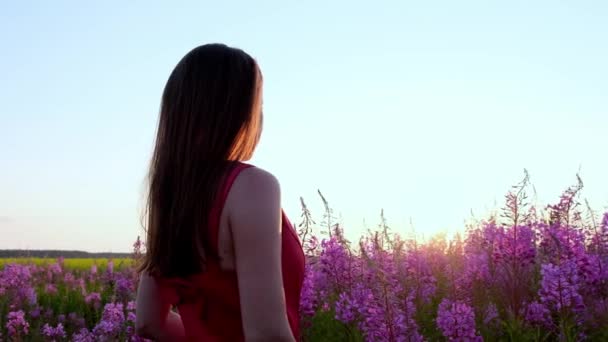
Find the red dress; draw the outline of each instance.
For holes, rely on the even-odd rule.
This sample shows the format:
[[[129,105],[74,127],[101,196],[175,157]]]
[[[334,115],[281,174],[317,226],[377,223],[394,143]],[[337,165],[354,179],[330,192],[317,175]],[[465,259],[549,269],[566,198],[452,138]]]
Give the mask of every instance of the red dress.
[[[164,301],[176,305],[182,319],[186,335],[189,341],[244,341],[237,278],[236,271],[222,271],[216,258],[208,258],[206,272],[181,279],[165,279],[161,280]],[[282,212],[282,269],[287,315],[291,329],[297,341],[300,337],[299,314],[300,294],[304,276],[305,259],[301,244],[296,232],[284,212]],[[231,170],[220,190],[216,203],[210,214],[209,237],[215,247],[211,252],[217,257],[219,223],[221,214],[229,191],[234,181],[240,172],[251,165],[238,162],[235,167]]]

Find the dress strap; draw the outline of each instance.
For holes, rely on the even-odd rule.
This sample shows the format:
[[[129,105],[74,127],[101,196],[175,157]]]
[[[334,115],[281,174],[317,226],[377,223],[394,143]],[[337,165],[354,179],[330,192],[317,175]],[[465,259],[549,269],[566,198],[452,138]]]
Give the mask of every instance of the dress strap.
[[[241,171],[252,166],[252,165],[246,163],[238,162],[229,168],[227,175],[224,179],[223,183],[220,187],[220,190],[215,200],[215,204],[212,208],[209,219],[209,233],[210,244],[215,255],[218,256],[219,246],[219,228],[221,215],[225,205],[225,203],[231,188],[235,180]]]

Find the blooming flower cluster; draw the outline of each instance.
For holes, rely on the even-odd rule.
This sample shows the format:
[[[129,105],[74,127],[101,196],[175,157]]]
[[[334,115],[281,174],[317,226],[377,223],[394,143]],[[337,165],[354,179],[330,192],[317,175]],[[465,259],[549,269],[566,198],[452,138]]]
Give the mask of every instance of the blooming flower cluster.
[[[8,332],[8,337],[21,337],[29,335],[29,329],[30,325],[25,318],[25,313],[21,310],[8,313],[7,318],[6,328]]]
[[[444,299],[438,307],[437,324],[443,335],[451,341],[471,341],[482,340],[480,336],[476,334],[475,319],[475,315],[472,307],[461,301],[452,301],[448,299]]]
[[[580,281],[578,277],[578,270],[575,262],[568,260],[559,265],[547,264],[542,265],[541,273],[542,277],[541,284],[541,288],[539,292],[541,303],[551,309],[558,311],[565,309],[570,309],[579,312],[584,309],[583,299],[579,293],[579,285]]]
[[[584,221],[581,213],[575,210],[576,187],[567,190],[557,205],[547,207],[546,212],[525,205],[521,186],[508,195],[505,214],[469,225],[464,241],[457,235],[451,242],[441,238],[421,244],[379,231],[361,239],[358,250],[342,239],[342,234],[333,234],[308,250],[310,263],[307,267],[302,298],[302,313],[311,331],[307,335],[315,338],[314,322],[328,312],[349,331],[358,331],[366,341],[436,339],[438,334],[451,341],[496,340],[540,334],[537,329],[550,339],[563,339],[569,336],[575,339],[601,340],[608,335],[608,225],[608,213],[604,214],[597,225]]]
[[[66,333],[62,324],[63,323],[58,323],[56,327],[52,327],[47,322],[43,327],[42,334],[49,340],[55,341],[56,340],[61,339],[66,337]]]

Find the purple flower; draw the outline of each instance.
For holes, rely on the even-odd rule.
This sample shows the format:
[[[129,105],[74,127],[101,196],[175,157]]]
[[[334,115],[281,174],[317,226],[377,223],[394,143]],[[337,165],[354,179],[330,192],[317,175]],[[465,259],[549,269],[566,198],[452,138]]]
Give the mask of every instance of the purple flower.
[[[101,304],[101,296],[99,293],[95,292],[94,292],[92,293],[91,293],[85,297],[85,302],[88,304],[92,304],[98,310]]]
[[[578,271],[576,263],[571,260],[567,260],[560,265],[544,264],[541,267],[541,273],[542,277],[541,284],[541,288],[539,292],[541,302],[551,310],[561,311],[563,309],[571,310],[574,312],[580,313],[584,308],[583,300],[579,292],[579,282]]]
[[[127,304],[127,309],[128,311],[132,311],[136,310],[136,302],[134,301],[129,301]]]
[[[499,229],[494,244],[493,257],[496,262],[501,261],[512,263],[516,263],[521,267],[533,265],[536,254],[536,249],[534,243],[534,232],[531,226],[525,225],[527,226],[512,226]]]
[[[563,224],[554,223],[552,224],[537,224],[541,236],[539,248],[545,258],[545,263],[560,264],[562,260],[577,260],[582,258],[586,255],[585,236],[584,232],[579,228]]]
[[[413,301],[414,295],[412,291],[404,304],[396,295],[400,291],[396,287],[386,292],[380,289],[373,289],[357,283],[350,294],[342,293],[336,303],[336,319],[348,324],[355,323],[364,336],[366,341],[386,341],[390,340],[403,341],[421,341],[422,337],[418,332],[418,326],[414,320],[415,308]]]
[[[37,294],[34,288],[30,286],[26,286],[28,287],[21,288],[18,292],[22,299],[23,298],[31,305],[35,305],[37,302]]]
[[[311,264],[307,263],[305,267],[305,273],[300,299],[300,310],[303,316],[313,316],[315,312],[317,304],[317,298],[315,288],[315,278],[318,276],[316,271]]]
[[[319,270],[320,274],[317,283],[322,289],[329,291],[339,290],[349,283],[349,256],[345,247],[335,236],[330,239],[321,241],[322,250],[319,259]]]
[[[486,250],[481,252],[466,254],[465,259],[465,274],[463,275],[466,279],[466,280],[471,282],[474,281],[491,281],[491,277],[489,269],[490,259]]]
[[[418,326],[414,318],[415,317],[416,309],[415,305],[413,301],[414,297],[412,292],[407,298],[402,308],[396,307],[398,308],[395,312],[395,316],[392,323],[395,335],[397,341],[418,342],[424,341],[424,337],[418,333]]]
[[[120,334],[122,330],[122,326],[115,322],[102,320],[96,325],[92,331],[94,335],[108,339],[117,338],[119,334]]]
[[[109,303],[105,305],[101,321],[93,328],[93,333],[98,336],[102,336],[106,338],[116,338],[122,331],[125,321],[124,311],[123,304],[119,303]]]
[[[115,291],[116,295],[122,300],[124,300],[131,297],[133,291],[133,287],[131,281],[131,280],[126,277],[122,276],[121,276],[116,280]]]
[[[357,303],[353,300],[345,293],[341,293],[338,300],[335,304],[335,318],[343,323],[348,324],[354,321],[356,317],[356,311]]]
[[[114,322],[121,323],[124,321],[124,313],[123,304],[121,303],[109,303],[105,305],[103,314],[102,315],[102,320]]]
[[[57,287],[53,284],[47,284],[45,287],[45,292],[52,295],[57,293],[58,292]]]
[[[78,333],[74,333],[72,337],[72,341],[75,342],[95,342],[95,338],[93,334],[87,329],[86,328],[82,328]]]
[[[51,274],[60,274],[63,272],[62,267],[59,263],[54,263],[50,265],[49,265],[48,269]]]
[[[71,273],[69,272],[64,275],[64,283],[70,287],[74,287],[76,285],[76,281],[75,276]]]
[[[11,299],[11,304],[17,305],[21,304],[25,301],[32,305],[36,304],[37,298],[36,293],[30,283],[32,276],[30,267],[13,263],[5,265],[3,270],[0,273],[0,287],[3,296],[6,295]]]
[[[8,313],[6,327],[10,336],[14,337],[16,336],[27,335],[29,332],[29,323],[25,319],[25,313],[21,310],[17,311],[13,311]]]
[[[35,319],[39,317],[40,317],[41,313],[41,308],[37,306],[30,310],[29,314],[31,318]]]
[[[451,341],[482,341],[481,337],[476,334],[475,319],[475,315],[473,309],[468,305],[461,301],[452,301],[448,299],[444,299],[440,304],[438,309],[437,324],[443,335]]]
[[[551,327],[552,323],[551,318],[551,314],[544,304],[537,302],[533,302],[527,305],[525,314],[525,318],[527,322],[533,325],[541,326],[547,328]]]
[[[404,263],[403,264],[405,269],[402,269],[406,278],[412,279],[415,283],[415,287],[416,297],[420,299],[424,303],[429,303],[436,290],[436,280],[431,271],[430,259],[423,249],[417,249],[408,252]]]
[[[62,324],[63,323],[60,323],[54,328],[47,323],[43,326],[42,333],[44,336],[52,340],[64,338],[66,337],[66,333]]]

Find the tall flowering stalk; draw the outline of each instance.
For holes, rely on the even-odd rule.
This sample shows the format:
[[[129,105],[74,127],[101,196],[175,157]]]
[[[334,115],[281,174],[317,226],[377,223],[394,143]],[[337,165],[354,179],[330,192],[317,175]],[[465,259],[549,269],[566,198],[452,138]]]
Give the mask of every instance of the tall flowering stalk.
[[[66,337],[66,333],[63,324],[59,323],[58,323],[56,327],[53,327],[47,323],[43,326],[42,330],[42,334],[47,340],[48,341],[52,341],[61,340]]]
[[[569,324],[574,324],[578,325],[582,323],[581,316],[585,307],[582,296],[580,294],[580,281],[576,264],[573,260],[566,260],[561,265],[545,264],[542,265],[541,274],[542,275],[541,288],[539,292],[540,302],[550,311],[556,314],[559,320],[559,329],[560,333],[565,334],[570,333],[571,327]]]
[[[125,332],[125,317],[123,303],[109,303],[105,305],[101,320],[94,328],[92,332],[103,340],[108,341],[116,340],[120,339]]]
[[[440,329],[444,337],[451,341],[484,341],[477,333],[475,323],[475,316],[473,308],[467,304],[461,301],[452,301],[448,299],[444,299],[439,306],[437,318],[437,325]]]
[[[493,261],[496,266],[497,283],[499,291],[503,291],[508,294],[506,305],[508,312],[511,316],[518,316],[524,302],[528,300],[530,296],[529,292],[531,275],[535,261],[535,234],[530,223],[531,218],[535,214],[535,210],[530,210],[526,190],[530,180],[528,172],[524,170],[525,175],[523,180],[517,185],[513,187],[514,191],[509,192],[506,196],[506,204],[502,216],[505,221],[496,232],[492,252]]]
[[[31,267],[26,265],[12,264],[7,264],[0,273],[0,295],[7,297],[11,305],[16,306],[32,306],[36,304],[37,300],[37,293],[31,284],[32,276]]]
[[[8,332],[8,337],[12,340],[18,341],[25,340],[29,334],[29,330],[30,326],[25,317],[25,313],[21,310],[13,311],[8,313],[7,317],[6,328]]]

